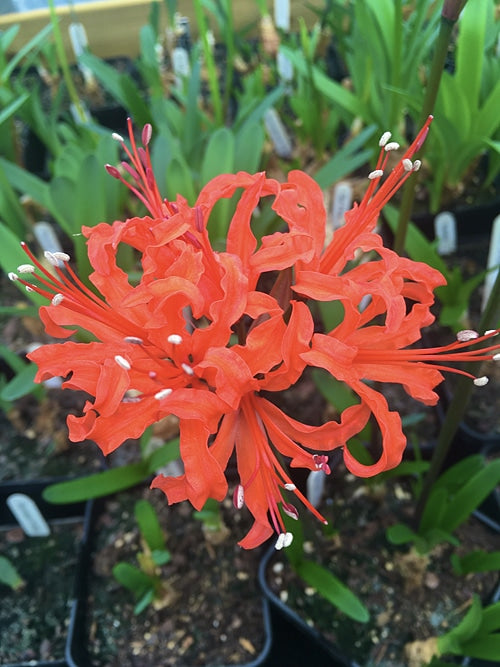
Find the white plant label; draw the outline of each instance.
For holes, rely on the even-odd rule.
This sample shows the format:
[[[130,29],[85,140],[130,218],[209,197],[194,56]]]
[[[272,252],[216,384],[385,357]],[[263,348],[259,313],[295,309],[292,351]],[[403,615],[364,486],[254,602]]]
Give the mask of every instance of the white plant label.
[[[456,220],[453,214],[447,211],[443,211],[437,215],[434,221],[434,230],[437,243],[437,252],[442,256],[451,254],[455,252],[457,248],[457,229]]]
[[[87,48],[88,46],[88,40],[85,28],[82,23],[75,22],[71,22],[68,29],[70,39],[75,57],[78,59]]]
[[[487,303],[497,276],[499,271],[500,261],[500,215],[498,215],[494,221],[493,224],[489,248],[487,267],[489,271],[486,276],[484,286],[482,307],[483,311]]]
[[[288,83],[293,79],[293,66],[290,60],[280,51],[278,51],[276,59],[278,73],[280,77],[283,82]]]
[[[50,223],[43,221],[41,221],[34,224],[33,231],[36,239],[43,251],[58,252],[62,252],[63,250],[54,229]]]
[[[277,28],[282,29],[287,32],[290,30],[290,0],[275,0],[274,5],[274,20]]]
[[[346,212],[351,209],[352,205],[353,194],[351,185],[345,181],[341,181],[334,188],[331,217],[332,225],[334,230],[342,226],[345,221],[344,216]]]
[[[264,121],[266,129],[270,137],[277,155],[282,158],[289,159],[292,155],[292,144],[286,129],[276,110],[272,107],[264,114]]]
[[[178,79],[182,79],[190,75],[190,70],[189,53],[185,48],[181,47],[175,47],[172,52],[172,62],[173,70],[175,74]]]
[[[7,499],[7,504],[10,510],[18,522],[24,533],[30,537],[42,537],[50,535],[50,528],[33,499],[26,495],[21,493],[16,493],[10,495]]]

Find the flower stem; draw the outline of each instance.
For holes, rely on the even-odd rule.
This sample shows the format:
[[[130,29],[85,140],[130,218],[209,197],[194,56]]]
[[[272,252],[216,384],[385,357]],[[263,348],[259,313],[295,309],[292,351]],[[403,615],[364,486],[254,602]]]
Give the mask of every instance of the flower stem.
[[[54,38],[57,54],[62,71],[64,80],[68,91],[68,94],[82,123],[86,123],[87,117],[80,100],[72,79],[62,37],[58,19],[55,8],[54,0],[49,0],[50,21],[52,25]]]
[[[428,81],[426,88],[422,107],[417,127],[421,127],[428,115],[432,113],[437,97],[452,32],[460,12],[467,0],[445,0],[440,22],[440,26]],[[394,251],[399,254],[404,253],[405,242],[409,220],[413,207],[417,178],[411,178],[405,186],[399,213],[399,219],[394,241]],[[421,158],[425,149],[423,146],[419,156]]]
[[[213,53],[209,42],[207,25],[200,0],[194,0],[194,8],[199,35],[202,43],[204,59],[207,71],[211,98],[214,110],[216,125],[220,128],[223,124],[223,110],[216,68]]]
[[[474,387],[473,382],[467,377],[461,376],[457,382],[453,396],[448,407],[438,438],[436,446],[429,469],[425,477],[421,493],[415,511],[415,520],[418,525],[433,486],[438,477],[462,418]],[[480,333],[497,327],[500,316],[500,272],[496,279],[485,309],[481,318],[478,328]],[[478,373],[481,362],[468,363],[468,370],[474,374]]]

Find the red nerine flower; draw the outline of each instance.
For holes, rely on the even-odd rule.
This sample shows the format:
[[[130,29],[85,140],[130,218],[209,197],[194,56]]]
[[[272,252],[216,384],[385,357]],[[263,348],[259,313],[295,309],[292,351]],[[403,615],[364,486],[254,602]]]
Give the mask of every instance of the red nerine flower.
[[[161,198],[153,176],[148,149],[151,133],[148,125],[142,133],[143,147],[137,147],[129,124],[131,151],[122,143],[132,164],[122,163],[134,182],[126,182],[117,168],[108,166],[108,172],[128,185],[147,207],[149,215],[83,229],[93,272],[89,278],[101,295],[85,287],[69,265],[69,257],[62,253],[45,253],[55,270],[49,272],[24,245],[32,263],[19,266],[18,273],[32,274],[32,280],[19,279],[51,302],[39,310],[48,334],[66,339],[79,327],[95,335],[92,343],[68,342],[40,347],[28,356],[39,366],[36,381],[62,375],[64,388],[82,389],[92,396],[81,417],[68,416],[70,440],[93,439],[106,455],[127,439],[139,437],[149,425],[172,413],[180,419],[180,449],[185,472],[180,478],[157,476],[152,485],[163,490],[171,503],[187,499],[199,510],[210,496],[221,501],[229,489],[224,472],[231,454],[235,450],[240,480],[233,499],[238,508],[246,504],[256,521],[240,544],[247,549],[259,545],[276,530],[278,549],[290,542],[279,508],[295,518],[298,510],[282,497],[284,489],[295,494],[319,519],[323,519],[295,487],[278,454],[285,456],[293,466],[329,471],[327,452],[343,446],[346,465],[358,475],[369,475],[398,465],[405,445],[399,414],[390,411],[384,397],[370,385],[370,380],[402,383],[411,395],[428,404],[438,400],[433,388],[442,380],[443,363],[491,358],[498,345],[469,351],[470,340],[431,350],[407,348],[420,338],[421,328],[432,322],[433,289],[444,282],[440,274],[425,265],[401,258],[386,247],[373,231],[380,208],[418,165],[410,160],[425,138],[430,119],[391,175],[377,191],[388,151],[394,147],[384,134],[382,153],[365,198],[346,215],[346,223],[324,249],[326,220],[321,189],[305,174],[295,170],[284,185],[262,174],[221,175],[206,185],[192,209],[180,195],[174,203]],[[261,393],[284,391],[298,381],[307,365],[322,367],[354,389],[361,401],[343,412],[339,421],[313,428],[286,415]],[[373,412],[383,432],[383,454],[375,466],[363,467],[343,445],[364,426]],[[213,250],[206,230],[210,214],[217,201],[230,196],[241,190],[223,253]],[[316,333],[306,299],[339,301],[344,307],[344,320],[330,332]],[[282,231],[257,239],[252,230],[252,216],[262,197],[274,197],[273,209],[285,225]],[[118,265],[116,255],[120,242],[133,247],[141,258],[142,275],[135,285]],[[262,274],[278,276],[268,294],[260,290]],[[369,255],[366,262],[352,264],[359,251]]]

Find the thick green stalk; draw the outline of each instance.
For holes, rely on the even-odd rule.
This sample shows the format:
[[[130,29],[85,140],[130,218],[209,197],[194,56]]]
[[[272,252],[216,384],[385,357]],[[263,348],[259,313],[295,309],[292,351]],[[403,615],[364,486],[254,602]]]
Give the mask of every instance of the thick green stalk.
[[[226,31],[225,38],[226,52],[224,96],[223,113],[226,118],[229,105],[230,94],[232,89],[233,83],[235,52],[235,43],[234,24],[232,10],[232,0],[226,0],[225,6],[226,20]]]
[[[456,384],[453,397],[448,407],[441,429],[429,469],[425,477],[422,490],[415,511],[417,525],[420,520],[434,483],[437,479],[464,414],[474,386],[470,378],[461,376]],[[488,302],[480,321],[478,329],[480,333],[497,328],[500,317],[500,272],[499,272],[490,295]],[[476,362],[467,365],[467,370],[473,374],[478,374],[481,362]]]
[[[194,0],[194,8],[197,25],[200,37],[202,43],[204,59],[207,70],[209,83],[210,93],[214,110],[216,125],[220,128],[223,124],[223,111],[216,68],[213,54],[208,37],[208,29],[200,0]]]
[[[389,127],[395,127],[399,120],[400,108],[400,97],[396,90],[400,88],[401,82],[402,46],[403,38],[403,23],[402,0],[395,0],[394,15],[393,49],[392,60],[391,85],[392,89],[391,93],[391,106],[389,120]]]
[[[440,27],[429,77],[425,93],[418,125],[420,128],[433,110],[437,96],[447,54],[450,40],[454,26],[467,0],[445,0],[441,16]],[[399,219],[394,241],[394,251],[399,254],[404,253],[405,242],[409,221],[413,206],[417,179],[413,176],[404,187],[402,200],[399,211]],[[425,148],[425,143],[419,154],[419,159],[423,154]]]
[[[63,76],[68,92],[71,101],[75,108],[82,123],[87,122],[87,116],[82,105],[72,79],[60,29],[59,23],[54,4],[54,0],[49,0],[50,19],[51,21],[58,60],[62,70]]]

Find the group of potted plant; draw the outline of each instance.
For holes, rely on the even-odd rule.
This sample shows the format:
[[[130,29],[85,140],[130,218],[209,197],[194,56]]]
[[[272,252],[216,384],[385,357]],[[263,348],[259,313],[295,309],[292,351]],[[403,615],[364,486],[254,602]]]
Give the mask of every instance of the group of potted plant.
[[[153,3],[149,24],[140,29],[141,52],[136,60],[105,62],[84,48],[70,67],[54,11],[50,25],[13,56],[8,54],[16,28],[0,34],[0,266],[16,283],[3,280],[0,394],[3,424],[0,451],[0,586],[8,602],[2,621],[11,640],[0,647],[1,664],[300,665],[313,650],[318,665],[447,665],[446,659],[495,662],[500,654],[500,605],[497,572],[500,564],[498,361],[484,361],[489,351],[466,352],[475,335],[500,326],[497,267],[500,262],[493,220],[498,213],[500,101],[498,8],[493,0],[331,1],[319,12],[315,26],[295,16],[291,30],[287,2],[275,2],[274,20],[265,2],[255,2],[255,23],[237,31],[230,0],[208,5],[196,0],[192,26],[175,13],[176,2],[167,2],[169,25],[165,37],[159,29],[159,4]],[[226,416],[214,422],[219,394],[229,405],[240,389],[221,379],[237,367],[234,350],[253,368],[254,390],[266,406],[257,422],[288,460],[304,433],[322,451],[321,437],[310,434],[360,410],[348,381],[335,379],[332,362],[319,361],[319,346],[326,333],[346,329],[353,315],[343,297],[327,297],[313,284],[313,271],[326,271],[306,253],[307,242],[320,243],[296,211],[305,211],[308,226],[322,217],[299,169],[313,177],[327,209],[325,249],[332,236],[340,248],[345,241],[348,224],[365,209],[351,206],[363,199],[370,169],[369,196],[383,206],[393,193],[376,199],[382,161],[375,162],[378,137],[389,126],[395,136],[380,141],[395,191],[398,168],[394,140],[406,147],[417,135],[422,109],[435,115],[404,160],[409,182],[382,211],[380,237],[416,262],[425,262],[436,287],[435,324],[423,334],[430,361],[459,332],[459,345],[442,358],[447,361],[470,361],[467,368],[480,384],[485,375],[492,375],[488,388],[474,386],[469,376],[445,385],[439,409],[423,408],[376,374],[361,402],[378,391],[401,416],[408,445],[402,464],[389,463],[375,476],[354,478],[350,471],[373,466],[391,426],[393,411],[381,420],[382,444],[375,421],[367,420],[359,435],[352,435],[345,448],[347,472],[336,449],[328,459],[317,454],[311,473],[292,468],[278,502],[268,492],[269,515],[279,529],[278,548],[244,547],[265,541],[250,526],[251,491],[242,446],[235,435],[238,466],[222,450],[220,434],[236,428]],[[184,336],[213,329],[211,348],[222,334],[215,325],[231,315],[231,281],[237,279],[221,257],[238,254],[253,300],[230,327],[233,338],[219,360],[221,377],[202,361],[199,384],[188,383],[172,409],[143,429],[120,417],[113,428],[124,445],[103,445],[102,432],[82,424],[109,409],[104,404],[94,412],[88,398],[100,396],[90,364],[85,380],[80,367],[45,362],[42,350],[57,349],[69,285],[63,277],[69,254],[77,276],[77,290],[96,302],[96,285],[111,305],[131,290],[126,308],[137,324],[161,290],[162,279],[147,297],[131,296],[149,288],[152,267],[164,263],[180,282],[164,329],[181,313],[189,320]],[[209,451],[218,452],[235,504],[226,499],[214,481],[207,499],[188,485],[163,487],[163,477],[194,473],[186,449],[188,389],[210,387],[189,409],[206,411]],[[139,220],[187,216],[193,229],[163,242],[169,257],[145,249]],[[125,338],[134,354],[118,348],[105,387],[120,386],[143,342],[140,330],[155,337],[162,307]],[[109,325],[94,330],[103,314],[77,315],[74,355],[106,339]],[[353,255],[343,270],[352,271],[352,286],[387,252],[365,240],[363,261]],[[376,309],[377,327],[391,327],[374,283],[356,317]],[[431,317],[422,277],[409,268],[404,280],[419,286],[403,298],[412,299]],[[299,371],[289,331],[310,337],[302,352],[315,368]],[[296,494],[329,521],[328,527],[298,511],[289,500]],[[45,593],[66,570],[68,582],[58,603]],[[485,223],[462,216],[464,206],[486,204]],[[428,227],[432,219],[459,201],[454,220]],[[294,292],[303,291],[284,318],[269,310],[271,300],[284,311]],[[186,496],[188,502],[169,506],[164,494],[147,489],[154,475],[172,503]],[[489,424],[479,436],[465,419],[467,398],[476,424]],[[186,376],[192,375],[196,344],[181,366]],[[140,402],[146,384],[125,394],[128,403]],[[259,347],[255,331],[272,330],[267,347]],[[272,364],[276,339],[284,341],[280,354],[290,356]],[[268,179],[260,184],[241,175],[266,171]],[[156,390],[155,401],[170,401],[171,388]],[[488,333],[481,346],[499,357]],[[179,245],[188,246],[189,262],[176,256]],[[245,210],[254,211],[248,231],[241,221]],[[168,337],[171,347],[183,346],[177,331]],[[196,457],[200,468],[210,465],[202,449]],[[446,277],[447,286],[435,278],[435,269]],[[46,287],[31,282],[33,270]],[[218,288],[226,301],[219,313]],[[53,615],[36,606],[47,601]],[[218,259],[211,265],[200,250]],[[46,615],[45,627],[32,622]]]

